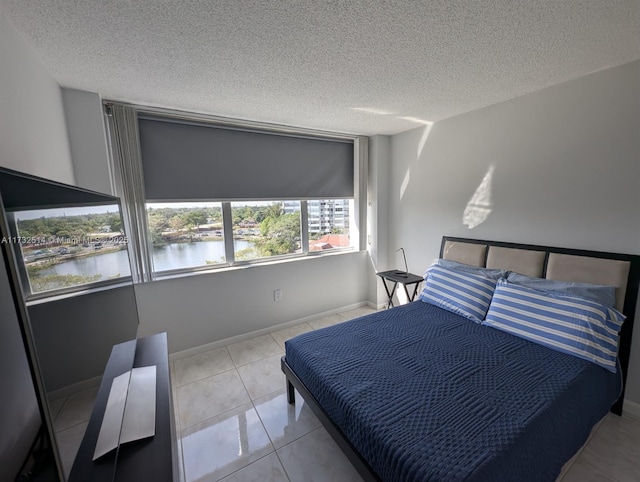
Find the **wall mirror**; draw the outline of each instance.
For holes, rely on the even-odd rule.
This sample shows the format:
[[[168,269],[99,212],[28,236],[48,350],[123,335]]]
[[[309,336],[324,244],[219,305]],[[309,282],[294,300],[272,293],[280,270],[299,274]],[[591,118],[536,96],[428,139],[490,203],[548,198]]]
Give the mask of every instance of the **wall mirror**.
[[[49,437],[51,447],[49,461],[43,454],[34,469],[50,476],[50,480],[67,480],[89,416],[102,374],[114,344],[136,338],[138,319],[126,234],[123,225],[120,203],[118,198],[0,168],[0,197],[2,264],[0,272],[1,360],[4,367],[0,391],[0,404],[3,408],[0,422],[0,480],[14,480],[24,468],[22,463],[34,464],[33,449],[38,449],[40,440]]]

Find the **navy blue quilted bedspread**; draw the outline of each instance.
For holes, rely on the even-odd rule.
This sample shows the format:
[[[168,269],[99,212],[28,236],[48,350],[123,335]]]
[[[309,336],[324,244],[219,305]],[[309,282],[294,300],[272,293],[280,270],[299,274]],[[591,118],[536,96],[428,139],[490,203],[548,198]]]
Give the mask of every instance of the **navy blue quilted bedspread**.
[[[584,443],[593,425],[605,415],[619,394],[619,377],[587,361],[555,351],[490,327],[482,326],[423,302],[418,301],[395,309],[379,312],[342,324],[304,334],[286,342],[286,361],[323,408],[383,481],[554,481],[563,465]]]

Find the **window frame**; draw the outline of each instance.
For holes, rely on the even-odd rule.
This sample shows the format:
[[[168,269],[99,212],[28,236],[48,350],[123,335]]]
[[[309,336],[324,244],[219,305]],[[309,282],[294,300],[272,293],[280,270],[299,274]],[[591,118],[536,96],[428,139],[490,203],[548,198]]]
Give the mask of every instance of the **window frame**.
[[[115,193],[121,198],[125,211],[123,219],[132,234],[129,245],[135,250],[134,259],[138,260],[132,272],[134,282],[138,283],[205,272],[213,272],[306,258],[362,251],[366,245],[366,188],[368,153],[368,137],[241,120],[137,105],[103,99],[106,132],[109,148],[110,170]],[[239,129],[257,130],[275,134],[287,134],[353,141],[354,194],[353,198],[353,209],[349,213],[349,230],[351,238],[351,246],[334,248],[326,251],[309,251],[309,228],[307,203],[309,199],[294,199],[300,201],[301,223],[301,252],[272,256],[250,260],[236,260],[234,251],[231,203],[242,200],[213,199],[187,200],[147,200],[145,195],[137,121],[137,114],[146,115],[162,115],[180,120],[205,123]],[[223,236],[225,244],[225,263],[160,271],[154,269],[150,247],[146,203],[169,203],[174,202],[222,202]],[[128,115],[136,116],[136,125],[129,125],[129,130],[135,132],[135,146],[128,146],[129,152],[123,153],[123,148],[118,143],[118,136],[115,130],[112,109],[116,106],[129,110]],[[245,201],[286,201],[291,199],[248,199]]]
[[[125,285],[130,285],[133,278],[131,271],[131,266],[129,262],[129,274],[115,278],[98,280],[80,284],[58,288],[37,292],[32,292],[32,283],[27,269],[25,257],[20,243],[9,243],[17,264],[18,277],[25,301],[28,304],[45,300],[51,300],[84,293],[90,291],[101,290],[107,288],[114,288]],[[17,220],[14,211],[5,211],[9,233],[12,238],[17,239],[22,237],[18,230]],[[116,203],[120,209],[120,204]]]
[[[154,201],[145,205],[145,221],[146,235],[145,240],[150,260],[150,274],[152,275],[152,279],[157,279],[179,275],[190,272],[207,271],[222,268],[227,268],[230,266],[228,262],[226,244],[226,231],[223,231],[223,239],[225,244],[225,262],[212,265],[203,265],[159,271],[155,269],[152,251],[152,242],[149,235],[148,224],[148,204],[157,204],[158,202]],[[218,202],[221,204],[223,220],[223,230],[225,228],[223,203],[219,201],[199,201],[205,203]],[[162,204],[181,203],[181,201],[172,201]],[[193,204],[197,204],[199,202],[194,200]]]
[[[310,235],[309,228],[308,204],[310,200],[294,200],[299,203],[301,250],[297,252],[237,261],[233,235],[232,203],[237,202],[276,202],[295,201],[278,199],[276,200],[216,201],[220,203],[222,211],[223,240],[225,248],[225,262],[164,270],[156,270],[152,256],[152,262],[154,279],[160,279],[187,274],[191,272],[212,272],[218,270],[269,263],[301,258],[356,251],[354,246],[337,247],[327,250],[309,251]],[[173,201],[161,204],[180,204],[182,201]],[[344,201],[351,201],[345,197]],[[157,204],[148,202],[147,209],[149,204]],[[212,201],[200,201],[203,203]],[[198,205],[197,201],[192,203]],[[352,213],[350,209],[350,219]],[[231,251],[231,255],[226,254]]]

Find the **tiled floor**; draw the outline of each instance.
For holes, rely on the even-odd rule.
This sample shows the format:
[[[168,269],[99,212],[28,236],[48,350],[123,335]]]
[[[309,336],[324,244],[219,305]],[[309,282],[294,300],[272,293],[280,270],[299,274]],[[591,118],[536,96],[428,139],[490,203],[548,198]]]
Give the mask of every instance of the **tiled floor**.
[[[181,481],[200,481],[355,481],[362,480],[298,394],[296,405],[289,405],[286,400],[284,376],[280,368],[280,359],[284,352],[284,341],[301,333],[343,322],[373,312],[368,308],[357,309],[329,316],[190,357],[179,359],[172,363],[172,378],[177,429],[181,454]]]
[[[280,358],[284,353],[284,341],[298,334],[338,323],[374,311],[366,307],[333,315],[245,341],[172,362],[171,370],[180,462],[180,482],[222,481],[226,482],[275,481],[307,482],[322,481],[361,481],[357,473],[299,395],[294,406],[286,402],[284,374],[280,371]],[[564,482],[623,482],[640,480],[640,422],[630,418],[608,415],[592,436],[591,440],[558,480]],[[56,404],[55,424],[63,458],[69,466],[80,442],[96,390],[87,390]]]
[[[51,413],[54,423],[55,435],[61,459],[66,476],[68,476],[88,423],[96,396],[98,391],[98,387],[88,389],[78,392],[64,399],[55,400],[50,403]]]

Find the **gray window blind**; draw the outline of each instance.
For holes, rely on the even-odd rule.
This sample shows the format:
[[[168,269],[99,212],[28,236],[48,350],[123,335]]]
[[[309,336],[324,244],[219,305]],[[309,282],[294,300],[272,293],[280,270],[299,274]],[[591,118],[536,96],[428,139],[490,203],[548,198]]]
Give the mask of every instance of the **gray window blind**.
[[[332,140],[235,129],[139,115],[139,128],[144,181],[147,200],[264,199],[297,199],[352,198],[354,194],[354,153],[352,141]]]

